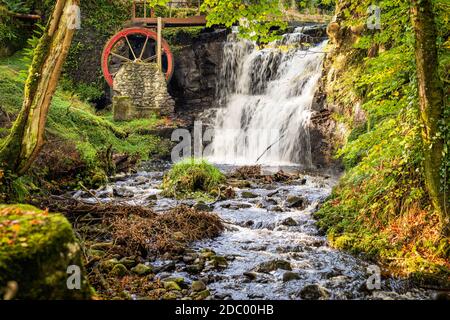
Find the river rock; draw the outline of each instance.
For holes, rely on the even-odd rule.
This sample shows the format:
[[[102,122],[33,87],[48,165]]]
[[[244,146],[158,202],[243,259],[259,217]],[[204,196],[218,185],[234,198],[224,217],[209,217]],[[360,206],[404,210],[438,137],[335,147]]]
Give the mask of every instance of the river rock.
[[[130,184],[136,186],[142,185],[148,182],[149,181],[148,178],[147,178],[143,176],[138,176],[134,179],[133,183]]]
[[[283,279],[282,277],[283,282],[289,282],[287,281],[297,280],[301,279],[299,274],[294,272],[288,271],[283,274]]]
[[[253,220],[249,220],[243,223],[244,228],[245,227],[250,227],[254,225],[254,221]]]
[[[225,257],[221,256],[214,256],[212,257],[211,258],[212,263],[214,267],[214,268],[219,269],[223,269],[228,267],[228,263]]]
[[[254,272],[244,272],[243,275],[250,280],[255,280],[257,278],[257,274]]]
[[[188,255],[184,255],[182,258],[183,262],[188,264],[193,262],[198,257],[195,255],[190,254]]]
[[[108,272],[112,270],[115,265],[119,263],[119,261],[115,258],[111,258],[113,259],[104,260],[106,261],[101,261],[99,266],[100,270],[105,271],[103,272]]]
[[[110,272],[109,275],[116,277],[122,277],[129,273],[127,269],[123,264],[119,263],[115,265]]]
[[[184,269],[184,271],[190,274],[197,274],[201,272],[203,270],[203,266],[199,264],[194,264],[190,265],[187,265]]]
[[[195,295],[195,300],[203,300],[207,299],[210,295],[210,294],[209,290],[204,290]]]
[[[273,260],[265,262],[262,263],[255,268],[256,273],[257,272],[266,273],[279,269],[287,270],[291,271],[292,269],[291,265],[288,261],[282,260],[280,260],[276,259],[278,260]]]
[[[324,288],[317,284],[306,285],[299,293],[299,296],[304,300],[312,300],[327,299],[331,296],[328,290]]]
[[[42,211],[30,205],[10,205],[2,204],[0,216],[0,299],[29,300],[83,300],[90,299],[92,293],[88,284],[83,266],[83,255],[79,244],[75,237],[71,224],[63,215]],[[70,280],[75,278],[80,286],[76,291],[68,286],[76,281]],[[9,318],[2,311],[2,318]]]
[[[197,203],[192,207],[196,210],[199,211],[211,212],[212,210],[212,208],[208,205],[202,202],[199,202]]]
[[[129,269],[133,267],[137,264],[134,258],[132,257],[125,257],[121,259],[120,258],[119,263],[120,263],[124,265],[127,269]]]
[[[149,201],[154,201],[158,200],[157,194],[150,194],[152,195],[147,196],[146,200]]]
[[[131,268],[131,272],[132,272],[138,275],[147,275],[151,273],[152,273],[153,270],[151,266],[147,266],[143,264],[140,263],[135,266],[136,267]]]
[[[240,189],[247,188],[251,188],[251,183],[249,181],[245,180],[228,180],[228,184],[233,187]]]
[[[277,205],[273,206],[272,206],[268,208],[268,211],[275,212],[282,212],[284,211],[283,208]]]
[[[197,280],[192,282],[191,289],[196,292],[198,292],[206,290],[206,286],[204,282],[200,280]]]
[[[119,197],[126,198],[133,197],[134,195],[132,191],[125,189],[127,188],[120,187],[117,187],[113,188],[113,194],[115,197]]]
[[[308,202],[306,198],[299,196],[289,196],[286,200],[286,206],[290,208],[293,208],[301,210],[305,209],[308,204]]]
[[[162,299],[165,300],[175,300],[179,297],[178,296],[174,291],[169,291],[171,292],[167,292],[163,294]]]
[[[168,290],[172,290],[181,291],[181,287],[174,281],[164,281],[163,283],[164,289]]]
[[[241,194],[242,198],[257,198],[258,196],[258,195],[250,191],[243,191]]]
[[[251,204],[245,203],[227,203],[222,205],[221,204],[222,208],[233,210],[244,209],[252,207]]]
[[[174,282],[180,286],[184,286],[185,280],[183,277],[176,277],[168,276],[170,277],[163,278],[163,282]]]
[[[286,219],[281,222],[282,225],[289,226],[297,226],[297,222],[291,217],[290,217]]]

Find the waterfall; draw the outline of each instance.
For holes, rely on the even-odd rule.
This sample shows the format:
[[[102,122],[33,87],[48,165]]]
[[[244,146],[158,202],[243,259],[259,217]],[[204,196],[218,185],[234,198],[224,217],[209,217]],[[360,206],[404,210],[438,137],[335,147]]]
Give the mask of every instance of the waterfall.
[[[222,107],[218,109],[213,123],[214,133],[207,158],[214,163],[235,164],[300,165],[304,167],[311,167],[311,150],[308,127],[310,121],[312,101],[318,81],[321,75],[323,52],[326,42],[310,49],[302,47],[301,43],[308,37],[296,29],[294,33],[286,34],[279,40],[262,49],[249,41],[229,39],[224,48],[224,57],[217,93],[219,103]]]

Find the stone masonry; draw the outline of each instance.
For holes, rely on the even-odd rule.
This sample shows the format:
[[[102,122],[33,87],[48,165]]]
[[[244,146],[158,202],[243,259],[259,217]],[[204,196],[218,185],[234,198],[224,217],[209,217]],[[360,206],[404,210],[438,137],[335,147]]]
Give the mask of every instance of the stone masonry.
[[[155,63],[124,63],[114,78],[114,84],[113,88],[115,97],[113,100],[113,107],[116,119],[121,119],[125,120],[131,118],[147,118],[155,114],[166,116],[173,114],[175,104],[172,98],[168,93],[166,80],[164,74],[160,71]],[[131,104],[130,108],[123,108],[123,100],[129,97]],[[126,109],[126,115],[119,114]]]

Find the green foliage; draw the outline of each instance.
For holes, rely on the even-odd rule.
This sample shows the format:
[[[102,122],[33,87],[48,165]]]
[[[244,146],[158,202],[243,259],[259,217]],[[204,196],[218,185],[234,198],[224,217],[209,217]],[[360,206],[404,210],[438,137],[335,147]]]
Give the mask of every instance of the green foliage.
[[[192,158],[189,158],[175,164],[171,169],[164,177],[162,186],[165,195],[177,198],[198,197],[198,192],[203,193],[210,194],[218,191],[219,185],[225,181],[224,175],[215,167],[202,159],[200,160]]]
[[[57,163],[52,165],[66,167],[68,171],[78,167],[73,174],[71,183],[75,179],[85,180],[86,184],[105,182],[105,171],[109,171],[107,160],[103,156],[108,148],[116,153],[124,153],[142,160],[147,160],[151,154],[169,153],[168,146],[159,138],[147,132],[159,122],[158,118],[136,120],[125,123],[113,123],[112,115],[98,116],[90,105],[82,101],[75,95],[59,88],[53,98],[47,121],[46,129],[47,135],[59,142],[54,147],[53,153],[58,152],[60,148],[68,148],[62,150],[62,159],[56,159]],[[19,111],[22,104],[25,76],[21,71],[28,68],[22,52],[8,59],[0,60],[0,106],[1,110],[8,113],[12,120]],[[52,172],[62,169],[45,166],[50,164],[44,163],[37,174],[52,177]],[[18,196],[22,195],[18,188],[18,192],[12,192]],[[9,132],[5,131],[3,137]],[[30,186],[29,182],[26,186]]]
[[[362,252],[372,258],[380,259],[406,274],[446,278],[449,274],[448,263],[450,243],[440,235],[439,216],[433,211],[425,188],[422,164],[424,152],[421,141],[414,50],[414,38],[410,21],[409,3],[401,1],[380,1],[382,30],[378,31],[366,30],[361,37],[354,38],[354,44],[337,53],[344,57],[336,60],[334,67],[343,70],[333,87],[334,94],[328,98],[337,105],[352,106],[359,100],[367,118],[366,123],[355,125],[352,110],[345,110],[335,119],[346,124],[352,131],[343,147],[336,153],[343,161],[347,170],[329,199],[316,215],[319,228],[326,232],[334,246],[355,252]],[[343,25],[349,27],[364,24],[367,17],[366,9],[372,1],[358,0],[341,4],[345,19]],[[436,19],[441,26],[439,31],[442,37],[448,36],[448,20],[439,14]],[[374,57],[361,57],[374,47],[380,51]],[[448,136],[448,123],[442,122],[442,134]],[[442,53],[443,41],[440,41],[441,65],[446,58]],[[448,156],[443,165],[443,172],[448,172]],[[448,179],[449,174],[443,174],[443,179]],[[353,60],[346,57],[360,57]]]
[[[241,36],[249,39],[263,43],[267,43],[275,40],[277,36],[273,29],[278,28],[285,29],[287,25],[283,21],[283,17],[278,0],[271,0],[251,1],[243,2],[239,0],[205,0],[202,6],[202,10],[207,12],[207,26],[223,25],[228,28],[234,25],[240,25],[239,32]]]
[[[65,89],[70,89],[76,93],[80,98],[86,101],[96,101],[104,95],[105,87],[105,81],[101,69],[100,58],[104,47],[109,38],[124,27],[124,22],[130,19],[131,15],[131,1],[111,0],[81,1],[82,22],[81,29],[76,32],[67,58],[64,65],[62,83]]]

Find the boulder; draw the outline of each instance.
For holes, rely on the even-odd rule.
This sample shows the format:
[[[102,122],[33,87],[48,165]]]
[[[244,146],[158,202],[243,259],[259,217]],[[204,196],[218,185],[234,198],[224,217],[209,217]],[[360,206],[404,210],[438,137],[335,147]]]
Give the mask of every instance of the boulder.
[[[287,218],[281,222],[282,225],[289,226],[297,226],[297,222],[291,217]]]
[[[128,274],[128,270],[127,269],[123,264],[119,263],[115,265],[114,266],[110,272],[109,275],[116,277],[122,277]]]
[[[276,259],[278,260],[273,260],[262,263],[255,268],[256,273],[257,272],[268,273],[275,270],[280,269],[287,270],[291,271],[292,269],[291,264],[287,261],[283,260],[280,260]]]
[[[82,254],[79,245],[76,240],[70,224],[65,217],[59,214],[52,214],[27,205],[0,205],[0,297],[7,293],[9,299],[91,299],[91,289],[85,277],[85,272],[82,262]],[[80,289],[68,288],[73,285],[79,286]],[[7,288],[7,292],[2,292]]]
[[[132,268],[131,271],[132,272],[138,275],[147,275],[151,273],[152,273],[153,270],[151,266],[147,266],[141,263],[139,263],[139,264]]]
[[[297,209],[302,210],[306,208],[308,204],[308,202],[306,198],[299,196],[289,196],[286,200],[286,206],[290,208],[294,208]]]
[[[192,291],[197,292],[203,291],[206,290],[206,286],[204,282],[200,280],[196,281],[193,281],[191,287]]]

